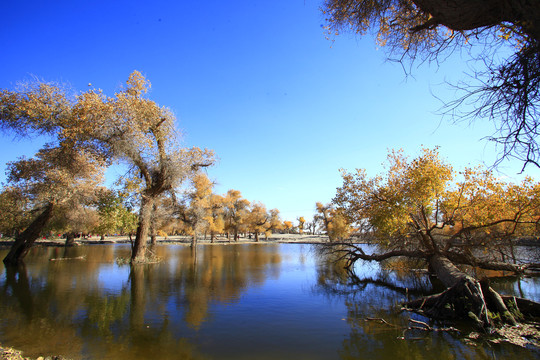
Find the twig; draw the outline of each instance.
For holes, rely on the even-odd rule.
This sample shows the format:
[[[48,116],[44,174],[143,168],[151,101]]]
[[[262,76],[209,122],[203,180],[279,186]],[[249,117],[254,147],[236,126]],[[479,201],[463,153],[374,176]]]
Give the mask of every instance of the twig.
[[[400,326],[394,324],[388,323],[385,319],[381,318],[375,318],[367,317],[363,320],[366,321],[377,321],[387,325],[393,327],[399,328]]]

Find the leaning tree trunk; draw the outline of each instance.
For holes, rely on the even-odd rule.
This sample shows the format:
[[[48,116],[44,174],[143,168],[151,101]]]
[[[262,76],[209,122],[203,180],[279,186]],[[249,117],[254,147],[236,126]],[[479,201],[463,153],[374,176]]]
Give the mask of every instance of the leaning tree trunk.
[[[133,245],[131,258],[132,262],[144,262],[146,259],[146,252],[147,240],[149,232],[151,221],[153,206],[155,199],[148,195],[143,195],[139,214],[139,222],[134,243]]]
[[[16,237],[15,241],[6,257],[3,260],[4,264],[9,265],[16,265],[22,263],[23,259],[26,255],[52,216],[54,207],[52,203],[49,203],[41,214],[35,218],[33,222],[20,234]]]
[[[414,310],[421,311],[428,316],[437,319],[458,320],[469,319],[479,328],[487,330],[494,324],[490,314],[498,314],[504,323],[515,325],[516,321],[506,306],[499,294],[490,287],[487,280],[478,281],[462,272],[446,257],[440,254],[434,254],[429,260],[430,266],[440,280],[448,289],[442,293],[413,301],[405,305]]]

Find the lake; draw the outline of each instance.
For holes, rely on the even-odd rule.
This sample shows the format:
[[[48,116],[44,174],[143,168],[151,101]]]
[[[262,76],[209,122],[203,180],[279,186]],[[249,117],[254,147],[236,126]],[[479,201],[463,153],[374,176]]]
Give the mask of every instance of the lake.
[[[540,354],[512,346],[484,342],[479,344],[469,343],[456,334],[404,330],[409,318],[428,321],[418,315],[399,311],[399,302],[437,290],[423,272],[403,272],[383,269],[377,264],[362,264],[357,270],[361,278],[351,279],[316,254],[315,245],[295,244],[232,244],[228,245],[200,245],[195,248],[181,245],[158,245],[152,249],[163,260],[159,263],[133,267],[117,264],[115,259],[130,256],[130,245],[88,245],[69,248],[35,247],[27,257],[23,268],[8,271],[2,267],[0,275],[0,343],[23,350],[24,356],[61,355],[74,359],[396,359],[496,359],[509,358],[536,359]],[[537,278],[505,279],[496,280],[493,285],[500,292],[540,300],[540,282]],[[81,256],[85,259],[48,260]],[[1,250],[0,257],[4,257],[8,250]]]

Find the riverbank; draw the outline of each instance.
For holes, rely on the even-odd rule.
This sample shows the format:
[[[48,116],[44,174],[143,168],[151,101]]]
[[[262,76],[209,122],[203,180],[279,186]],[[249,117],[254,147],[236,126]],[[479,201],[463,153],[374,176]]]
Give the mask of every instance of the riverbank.
[[[0,360],[34,360],[31,358],[22,356],[22,351],[17,350],[12,348],[0,346]],[[49,356],[45,357],[41,356],[34,359],[37,360],[68,360],[68,359],[61,356]]]
[[[255,244],[284,243],[315,244],[329,242],[328,236],[324,235],[277,234],[273,234],[267,238],[260,236],[258,243],[253,236],[240,237],[237,241],[227,239],[226,236],[217,236],[212,243],[209,236],[206,239],[202,237],[197,240],[198,244],[210,245],[245,244]],[[75,239],[75,245],[104,244],[115,244],[130,243],[129,236],[106,236],[104,240],[100,240],[100,236],[92,236],[92,237],[80,239],[80,238]],[[192,236],[172,236],[166,237],[158,236],[156,239],[157,244],[191,244]],[[63,246],[65,243],[65,239],[58,237],[53,237],[37,240],[34,244],[38,246]],[[0,242],[0,246],[11,246],[13,239],[9,238],[3,238]]]

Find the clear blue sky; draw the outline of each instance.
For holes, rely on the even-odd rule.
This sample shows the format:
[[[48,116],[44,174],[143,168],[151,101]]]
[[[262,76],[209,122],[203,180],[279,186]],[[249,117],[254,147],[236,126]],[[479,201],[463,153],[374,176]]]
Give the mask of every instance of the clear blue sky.
[[[489,123],[452,125],[436,113],[442,104],[435,96],[450,101],[456,96],[444,82],[465,79],[467,57],[453,56],[440,66],[423,65],[413,69],[413,76],[406,77],[400,64],[387,62],[385,49],[377,49],[372,37],[359,38],[343,34],[330,41],[325,38],[324,17],[319,10],[322,0],[208,1],[128,1],[70,0],[38,1],[2,0],[0,4],[0,88],[13,89],[18,81],[37,78],[68,83],[75,89],[86,90],[89,82],[111,95],[118,90],[133,70],[140,70],[152,83],[150,98],[174,111],[184,135],[184,145],[213,148],[221,160],[208,173],[217,182],[216,193],[223,193],[232,188],[237,189],[250,201],[261,201],[269,208],[279,208],[284,219],[293,220],[298,216],[312,217],[316,201],[329,202],[340,184],[339,168],[366,168],[372,176],[379,172],[389,148],[403,148],[410,156],[418,155],[421,146],[441,146],[440,153],[457,168],[482,163],[492,164],[495,158],[493,146],[481,139],[494,131]],[[4,181],[5,163],[23,155],[32,156],[40,142],[16,141],[4,135],[0,144],[0,180]],[[520,163],[505,163],[500,169],[505,175],[519,179]],[[526,173],[535,177],[540,173],[531,167]]]

